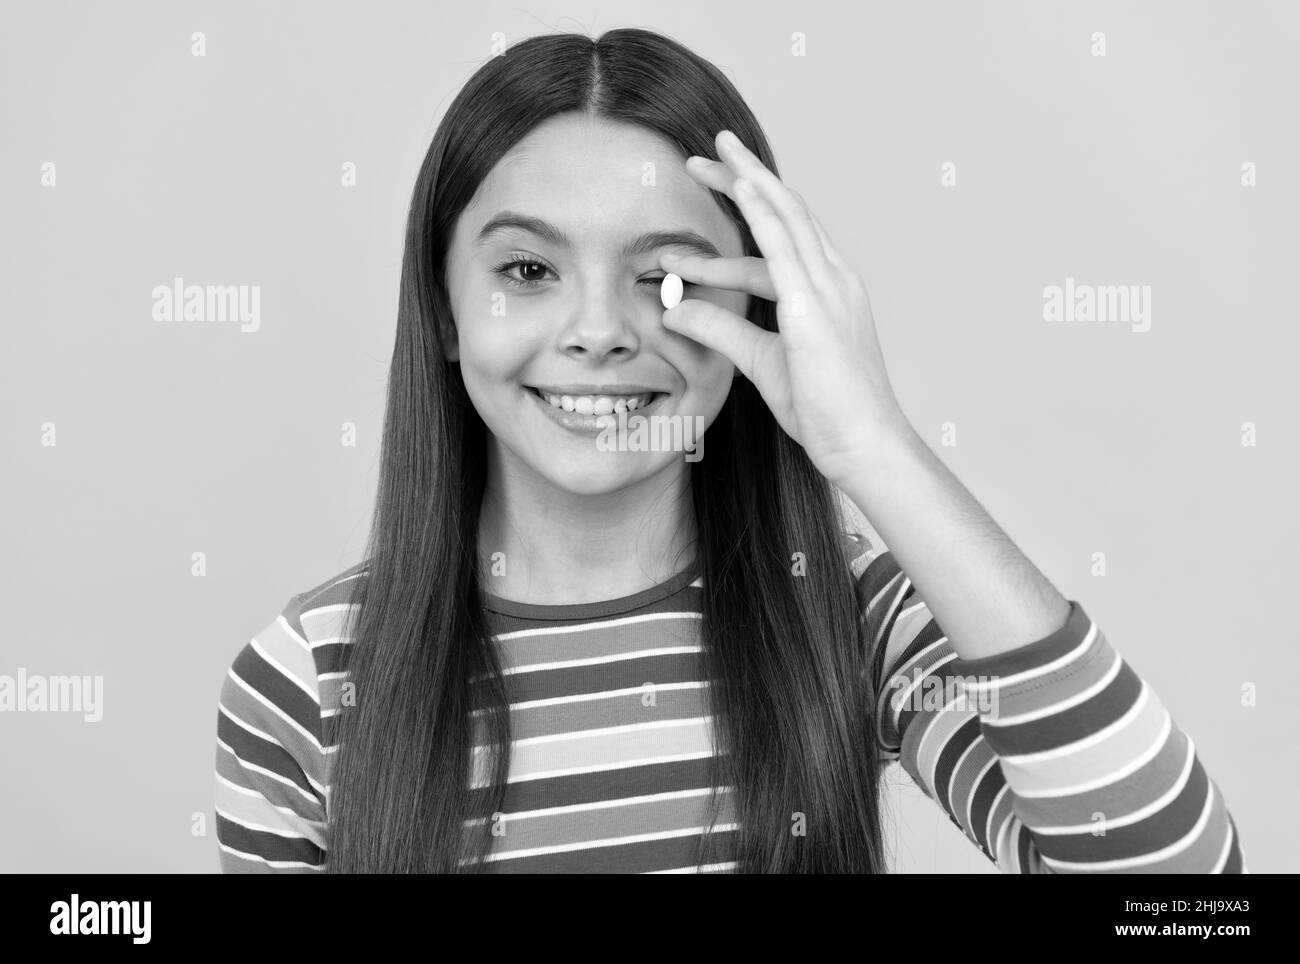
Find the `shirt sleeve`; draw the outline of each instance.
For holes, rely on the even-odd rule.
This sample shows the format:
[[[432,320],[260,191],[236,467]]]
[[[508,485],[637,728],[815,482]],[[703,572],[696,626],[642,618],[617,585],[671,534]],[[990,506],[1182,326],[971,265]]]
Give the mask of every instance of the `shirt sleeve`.
[[[326,780],[318,678],[309,642],[285,615],[294,613],[292,602],[284,612],[242,648],[231,665],[220,692],[217,720],[215,816],[221,868],[223,873],[318,873],[325,870]]]
[[[1176,725],[1154,691],[1115,652],[1078,602],[1071,600],[1066,623],[1047,637],[1001,654],[969,661],[959,658],[912,583],[889,552],[856,535],[859,555],[852,561],[861,618],[862,640],[877,697],[875,733],[884,761],[896,761],[962,832],[1005,873],[1245,873],[1236,828],[1222,795],[1197,758],[1192,740]]]

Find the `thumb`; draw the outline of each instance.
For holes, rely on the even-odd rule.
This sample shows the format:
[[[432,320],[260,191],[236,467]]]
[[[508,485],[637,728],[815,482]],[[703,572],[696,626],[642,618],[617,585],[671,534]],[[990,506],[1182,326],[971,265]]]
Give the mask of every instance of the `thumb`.
[[[663,312],[663,323],[669,330],[683,335],[710,349],[726,356],[747,379],[754,381],[754,360],[762,357],[768,347],[766,342],[777,339],[779,335],[761,328],[735,313],[710,302],[697,299],[685,299],[676,306]]]

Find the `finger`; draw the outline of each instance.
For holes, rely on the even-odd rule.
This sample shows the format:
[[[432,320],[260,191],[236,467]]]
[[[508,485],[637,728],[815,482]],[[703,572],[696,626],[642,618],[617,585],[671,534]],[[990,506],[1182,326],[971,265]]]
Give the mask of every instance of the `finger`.
[[[775,346],[778,335],[761,328],[742,317],[713,303],[696,299],[686,299],[673,308],[664,311],[663,316],[665,327],[725,356],[751,381],[755,381],[755,370],[758,364]]]
[[[731,186],[736,178],[730,167],[720,161],[694,155],[687,159],[687,169],[698,181],[715,190],[730,195]],[[847,269],[847,263],[841,258],[831,242],[825,230],[799,193],[790,189],[807,211],[827,260],[838,268]]]
[[[734,191],[738,205],[749,226],[756,242],[764,256],[778,296],[778,318],[782,320],[785,329],[801,324],[810,314],[800,308],[811,303],[815,290],[806,273],[789,232],[769,203],[750,185],[750,193],[741,188],[746,179],[738,179]]]
[[[732,167],[725,163],[696,155],[687,159],[686,168],[695,178],[706,186],[730,197],[739,204],[739,200],[735,195],[733,188],[736,178],[736,174]],[[821,248],[822,242],[819,238],[815,243]],[[812,227],[816,234],[816,225]]]
[[[818,235],[824,252],[829,262],[841,270],[847,270],[847,263],[841,258],[831,242],[825,230],[818,219],[809,208],[809,216]]]
[[[743,199],[736,191],[736,171],[726,164],[696,155],[689,158],[686,167],[698,181],[731,198],[741,210],[759,247],[768,260],[774,260],[778,251],[788,251],[784,260],[798,262],[798,277],[806,277],[802,269],[802,263],[795,244],[780,240],[780,235],[789,235],[783,224],[778,217],[779,227],[773,226],[766,232],[770,238],[765,247],[749,217]],[[785,272],[790,279],[787,290],[791,296],[797,291],[809,291],[810,286],[805,282],[797,282],[795,272]],[[750,204],[748,210],[764,210],[763,205]],[[767,274],[775,274],[776,265],[769,265]],[[776,290],[781,291],[778,284]]]
[[[829,262],[807,206],[730,131],[723,130],[715,138],[720,158],[738,175],[753,184],[762,198],[772,207],[794,242],[794,247],[808,276],[820,286],[830,286],[835,283]]]
[[[764,259],[750,256],[736,258],[714,257],[665,253],[660,259],[660,264],[665,270],[676,274],[684,280],[702,286],[742,291],[772,301],[777,301],[777,294]]]
[[[696,155],[687,158],[686,168],[689,173],[707,186],[721,193],[730,195],[731,187],[736,177],[735,172],[726,164],[720,161]]]

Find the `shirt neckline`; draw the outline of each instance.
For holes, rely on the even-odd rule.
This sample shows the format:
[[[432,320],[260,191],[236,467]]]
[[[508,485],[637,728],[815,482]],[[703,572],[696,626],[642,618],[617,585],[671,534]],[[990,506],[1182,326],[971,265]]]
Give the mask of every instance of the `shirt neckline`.
[[[503,598],[484,590],[481,593],[484,608],[497,614],[543,620],[564,620],[610,616],[628,612],[662,600],[688,586],[699,576],[698,559],[685,569],[656,585],[632,594],[612,599],[582,603],[560,604],[527,603]]]

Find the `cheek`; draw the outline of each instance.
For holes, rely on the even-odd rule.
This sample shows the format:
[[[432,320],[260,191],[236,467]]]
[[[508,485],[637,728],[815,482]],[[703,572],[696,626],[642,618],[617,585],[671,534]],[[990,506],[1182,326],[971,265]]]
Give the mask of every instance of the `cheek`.
[[[521,340],[508,334],[501,318],[470,318],[461,323],[459,338],[459,366],[465,390],[474,409],[494,433],[507,430],[509,417],[519,400],[510,391],[521,376],[528,354],[521,351]]]
[[[517,373],[529,355],[528,348],[517,323],[512,326],[507,318],[492,315],[490,311],[466,312],[458,311],[458,337],[459,359],[466,382],[503,381]]]
[[[690,341],[689,358],[682,356],[678,362],[678,367],[687,383],[688,391],[682,401],[682,411],[687,414],[704,416],[710,423],[726,401],[733,383],[734,366],[725,356],[704,348]]]

